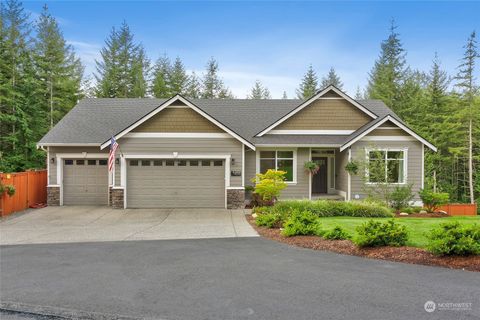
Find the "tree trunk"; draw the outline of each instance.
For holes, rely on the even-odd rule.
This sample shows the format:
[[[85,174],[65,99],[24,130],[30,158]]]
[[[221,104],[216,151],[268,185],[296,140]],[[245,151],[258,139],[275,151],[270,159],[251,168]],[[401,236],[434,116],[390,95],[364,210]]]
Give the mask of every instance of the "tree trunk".
[[[473,147],[472,134],[473,126],[472,119],[470,119],[469,122],[469,157],[468,161],[469,173],[468,171],[469,181],[470,201],[471,204],[474,204],[475,199],[474,198],[473,176]]]
[[[51,79],[50,82],[50,128],[53,128],[53,87]]]

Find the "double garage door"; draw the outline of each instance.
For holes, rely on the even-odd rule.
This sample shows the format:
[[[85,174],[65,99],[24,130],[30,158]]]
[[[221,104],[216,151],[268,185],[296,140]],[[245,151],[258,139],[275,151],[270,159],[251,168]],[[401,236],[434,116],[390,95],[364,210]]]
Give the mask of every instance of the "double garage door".
[[[176,208],[183,207],[225,208],[225,165],[224,160],[194,159],[127,159],[127,207],[132,208]]]

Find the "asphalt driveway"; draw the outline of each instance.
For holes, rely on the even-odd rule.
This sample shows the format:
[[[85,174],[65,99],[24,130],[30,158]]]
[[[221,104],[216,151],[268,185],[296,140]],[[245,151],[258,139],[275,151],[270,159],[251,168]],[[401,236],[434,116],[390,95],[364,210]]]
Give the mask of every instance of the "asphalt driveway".
[[[246,220],[244,210],[208,209],[132,209],[120,210],[107,207],[71,206],[62,206],[31,210],[25,213],[5,219],[0,222],[0,245],[23,244],[86,242],[142,240],[221,238],[258,236]]]
[[[120,319],[119,315],[134,318],[163,319],[354,319],[417,319],[480,319],[480,273],[381,261],[293,247],[256,237],[246,238],[82,243],[0,246],[0,308],[19,309],[96,319]],[[436,303],[436,310],[431,313],[425,312],[424,305],[430,300]],[[463,304],[462,310],[447,304]]]

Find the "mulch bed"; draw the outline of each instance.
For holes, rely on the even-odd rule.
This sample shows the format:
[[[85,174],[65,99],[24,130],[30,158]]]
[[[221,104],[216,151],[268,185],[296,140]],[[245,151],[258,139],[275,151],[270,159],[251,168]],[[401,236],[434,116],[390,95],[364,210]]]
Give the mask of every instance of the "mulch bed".
[[[461,269],[480,272],[480,256],[470,256],[466,257],[456,256],[450,256],[440,257],[432,254],[423,249],[412,247],[388,247],[366,248],[360,248],[355,245],[349,240],[326,240],[320,237],[312,236],[302,236],[286,237],[282,236],[279,229],[272,229],[256,226],[254,219],[251,215],[247,215],[247,219],[254,229],[262,236],[269,239],[295,246],[317,250],[321,250],[369,258],[424,265],[445,267],[453,269]]]
[[[441,218],[450,217],[450,215],[442,213],[412,213],[407,216],[403,215],[396,214],[395,217],[400,218]]]

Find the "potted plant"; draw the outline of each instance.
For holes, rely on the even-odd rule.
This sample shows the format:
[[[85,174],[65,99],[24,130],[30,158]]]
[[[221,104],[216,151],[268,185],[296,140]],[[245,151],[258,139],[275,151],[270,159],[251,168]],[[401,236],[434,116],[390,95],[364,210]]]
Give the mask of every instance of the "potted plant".
[[[345,169],[347,172],[353,175],[357,175],[358,174],[359,166],[355,161],[351,161],[346,164]]]
[[[304,163],[304,167],[308,175],[309,174],[313,175],[317,174],[320,168],[318,164],[316,162],[310,161],[308,161]]]

